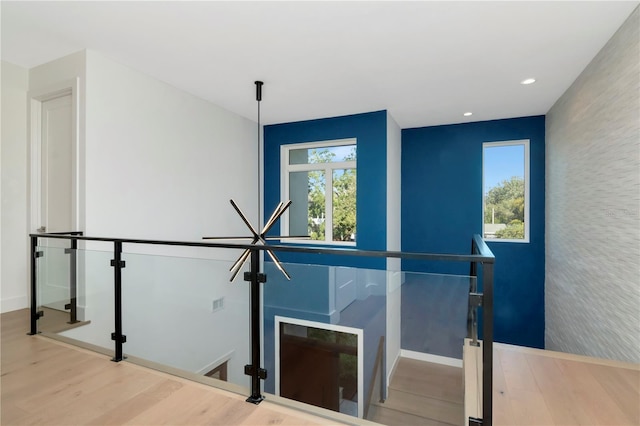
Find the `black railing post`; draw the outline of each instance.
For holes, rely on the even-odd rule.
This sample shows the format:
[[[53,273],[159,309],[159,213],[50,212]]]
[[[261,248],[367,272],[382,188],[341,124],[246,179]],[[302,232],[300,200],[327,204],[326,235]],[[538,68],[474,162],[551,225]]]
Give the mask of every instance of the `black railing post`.
[[[483,318],[483,419],[483,426],[492,426],[492,413],[493,365],[493,295],[494,273],[494,262],[485,262],[483,265],[483,296],[482,300]]]
[[[116,240],[114,243],[114,258],[111,262],[111,264],[114,268],[114,295],[115,323],[115,332],[111,334],[111,339],[115,341],[115,353],[112,361],[117,362],[124,360],[122,344],[126,342],[126,336],[122,334],[122,281],[121,274],[122,270],[125,266],[125,262],[121,260],[122,254],[122,242]]]
[[[470,263],[470,273],[469,296],[468,310],[467,327],[467,337],[472,339],[471,341],[471,345],[476,346],[481,346],[478,342],[478,326],[477,322],[478,304],[479,300],[477,297],[477,262],[473,259]],[[474,239],[472,239],[471,246],[471,255],[477,254],[477,247]]]
[[[260,253],[258,249],[251,249],[250,271],[244,274],[245,281],[250,281],[250,312],[251,310],[250,323],[251,333],[250,337],[251,347],[251,364],[245,366],[245,374],[251,376],[251,395],[245,400],[258,405],[264,398],[261,393],[261,386],[260,379],[265,380],[267,377],[267,370],[260,368],[261,354],[261,338],[260,327],[261,313],[260,306],[260,284],[266,282],[266,275],[259,272],[260,266]]]
[[[42,256],[42,252],[37,250],[38,240],[38,236],[31,236],[30,239],[31,245],[30,250],[31,256],[30,263],[31,281],[30,279],[31,293],[30,316],[30,331],[27,335],[34,335],[38,333],[37,320],[43,315],[43,311],[37,311],[37,259]]]
[[[77,239],[71,239],[71,247],[66,252],[70,254],[70,258],[69,262],[70,266],[70,304],[65,305],[65,309],[70,310],[70,317],[69,324],[73,324],[78,322],[77,315]]]

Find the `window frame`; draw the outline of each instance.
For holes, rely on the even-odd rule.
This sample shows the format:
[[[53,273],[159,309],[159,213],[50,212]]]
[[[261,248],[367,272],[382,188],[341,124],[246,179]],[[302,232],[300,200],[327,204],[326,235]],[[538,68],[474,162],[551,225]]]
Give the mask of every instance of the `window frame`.
[[[297,239],[287,239],[286,242],[322,245],[356,246],[357,241],[332,241],[333,235],[333,170],[356,169],[356,195],[357,193],[357,138],[346,138],[341,139],[285,144],[281,145],[281,200],[289,200],[289,177],[291,172],[320,171],[325,171],[325,240]],[[289,164],[289,151],[300,149],[319,149],[329,147],[346,146],[356,145],[356,161],[331,162],[323,163]],[[290,213],[289,209],[281,218],[281,236],[289,236]]]
[[[521,139],[519,140],[498,141],[488,142],[483,142],[482,147],[482,214],[481,218],[482,222],[482,234],[483,240],[485,235],[485,211],[486,207],[485,198],[485,149],[490,148],[522,145],[524,148],[524,198],[524,239],[502,239],[498,238],[484,239],[489,243],[497,242],[504,243],[530,243],[530,213],[531,209],[530,202],[530,139]]]

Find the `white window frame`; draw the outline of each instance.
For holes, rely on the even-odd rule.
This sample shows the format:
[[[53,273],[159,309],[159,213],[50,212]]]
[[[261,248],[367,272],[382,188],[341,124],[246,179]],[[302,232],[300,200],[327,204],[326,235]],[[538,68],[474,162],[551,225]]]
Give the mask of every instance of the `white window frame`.
[[[289,317],[278,316],[276,315],[274,319],[275,353],[275,394],[280,397],[280,327],[281,323],[290,324],[356,335],[357,337],[357,356],[358,382],[357,389],[358,401],[357,405],[358,409],[358,418],[363,418],[364,414],[364,333],[362,329],[332,324],[329,324]]]
[[[530,241],[530,155],[530,139],[523,139],[521,140],[515,140],[495,142],[484,142],[482,148],[482,234],[483,238],[485,234],[485,222],[484,224],[485,210],[485,148],[492,148],[499,147],[524,145],[524,188],[525,192],[524,225],[524,239],[503,239],[495,238],[484,240],[489,243],[500,243],[504,242],[511,243],[529,243]]]
[[[289,164],[289,155],[290,151],[300,149],[320,149],[328,147],[332,147],[350,145],[357,145],[357,138],[342,139],[300,143],[281,145],[281,195],[283,200],[289,200],[289,176],[291,172],[318,171],[325,171],[325,240],[312,240],[308,239],[302,240],[290,239],[286,240],[287,242],[311,244],[355,246],[357,241],[332,241],[333,237],[333,220],[332,216],[333,210],[333,171],[343,169],[356,169],[357,174],[357,153],[355,161],[349,161],[307,164]],[[285,236],[289,236],[289,210],[281,217],[281,235]]]

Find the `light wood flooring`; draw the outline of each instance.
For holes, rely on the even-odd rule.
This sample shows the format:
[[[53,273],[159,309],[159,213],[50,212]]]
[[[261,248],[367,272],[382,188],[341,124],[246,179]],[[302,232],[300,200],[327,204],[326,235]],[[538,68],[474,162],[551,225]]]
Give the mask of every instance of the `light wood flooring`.
[[[599,359],[544,350],[533,349],[501,344],[494,344],[494,378],[493,399],[494,415],[493,424],[497,426],[528,425],[624,425],[635,426],[640,425],[640,365]]]
[[[156,425],[164,424],[181,425],[311,425],[340,423],[293,410],[267,401],[255,405],[245,402],[245,397],[125,362],[117,363],[111,362],[108,357],[51,340],[41,336],[27,336],[28,324],[28,311],[22,310],[1,315],[1,331],[0,422],[3,426],[16,425]]]
[[[383,403],[375,403],[371,406],[369,419],[386,425],[416,425],[443,426],[460,425],[464,423],[464,401],[463,370],[459,368],[419,361],[406,358],[400,358],[391,381],[387,400]]]

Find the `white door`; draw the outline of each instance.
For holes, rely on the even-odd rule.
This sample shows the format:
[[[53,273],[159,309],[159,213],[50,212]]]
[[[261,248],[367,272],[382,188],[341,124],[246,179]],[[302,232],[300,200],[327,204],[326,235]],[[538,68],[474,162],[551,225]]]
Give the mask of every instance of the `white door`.
[[[73,180],[72,103],[71,94],[42,102],[41,107],[41,142],[40,151],[41,155],[40,174],[41,178],[40,187],[40,231],[49,232],[58,232],[73,231]],[[39,293],[40,305],[58,309],[64,309],[64,305],[69,302],[69,255],[64,253],[64,249],[69,247],[70,240],[48,239],[41,242],[45,256],[40,263],[41,269],[39,274],[41,286]]]

